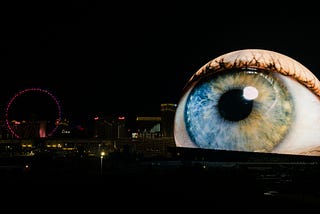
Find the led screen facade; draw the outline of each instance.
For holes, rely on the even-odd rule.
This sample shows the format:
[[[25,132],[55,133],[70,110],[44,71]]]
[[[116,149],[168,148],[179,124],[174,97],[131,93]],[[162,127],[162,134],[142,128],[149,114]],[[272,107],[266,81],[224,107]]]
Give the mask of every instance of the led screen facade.
[[[217,57],[204,65],[194,73],[186,84],[176,110],[174,121],[174,138],[177,147],[199,148],[221,150],[272,153],[287,154],[320,155],[320,105],[320,82],[314,74],[299,62],[285,55],[270,50],[254,49],[245,49],[231,52]]]

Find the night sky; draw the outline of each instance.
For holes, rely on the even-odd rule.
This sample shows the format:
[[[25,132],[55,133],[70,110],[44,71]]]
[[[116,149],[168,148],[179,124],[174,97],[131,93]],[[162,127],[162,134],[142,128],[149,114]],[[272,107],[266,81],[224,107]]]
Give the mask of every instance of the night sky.
[[[65,116],[73,118],[84,118],[99,114],[105,115],[114,114],[131,115],[158,115],[161,103],[178,103],[184,86],[193,73],[210,60],[225,53],[239,49],[254,48],[268,49],[279,52],[295,59],[307,67],[316,75],[320,77],[320,48],[319,13],[316,6],[308,5],[293,5],[281,7],[274,4],[264,5],[227,4],[173,3],[154,3],[120,2],[75,0],[73,1],[50,1],[1,3],[0,9],[1,23],[1,64],[0,105],[3,113],[8,101],[20,90],[33,87],[47,89],[59,99]]]

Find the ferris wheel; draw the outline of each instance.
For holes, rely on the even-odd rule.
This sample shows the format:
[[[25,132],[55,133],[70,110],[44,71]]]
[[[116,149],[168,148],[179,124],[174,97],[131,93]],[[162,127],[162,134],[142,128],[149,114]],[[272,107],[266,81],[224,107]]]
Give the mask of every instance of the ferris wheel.
[[[12,136],[19,139],[42,138],[46,138],[52,136],[56,131],[58,127],[61,120],[61,114],[62,114],[60,102],[58,100],[52,93],[47,90],[39,88],[27,88],[16,93],[9,101],[5,109],[5,123],[8,129]]]

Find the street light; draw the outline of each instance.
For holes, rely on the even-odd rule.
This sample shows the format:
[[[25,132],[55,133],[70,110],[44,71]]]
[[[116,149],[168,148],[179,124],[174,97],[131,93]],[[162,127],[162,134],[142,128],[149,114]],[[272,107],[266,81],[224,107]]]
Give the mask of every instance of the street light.
[[[105,155],[105,152],[103,151],[101,151],[100,156],[100,174],[103,174],[103,159]]]

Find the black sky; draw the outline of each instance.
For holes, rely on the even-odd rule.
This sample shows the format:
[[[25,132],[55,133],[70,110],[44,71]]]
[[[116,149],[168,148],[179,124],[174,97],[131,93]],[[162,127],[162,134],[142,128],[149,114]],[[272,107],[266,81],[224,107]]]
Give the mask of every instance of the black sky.
[[[320,53],[319,12],[311,5],[291,5],[283,7],[276,5],[247,5],[243,3],[231,4],[160,3],[119,2],[74,0],[75,1],[56,1],[1,3],[1,35],[0,46],[2,54],[1,63],[0,105],[4,108],[11,97],[20,90],[32,87],[39,87],[51,91],[60,101],[65,115],[73,117],[87,117],[97,114],[157,115],[162,102],[178,102],[184,85],[194,72],[210,60],[229,51],[248,48],[258,48],[274,50],[298,60],[318,76],[320,67]]]

